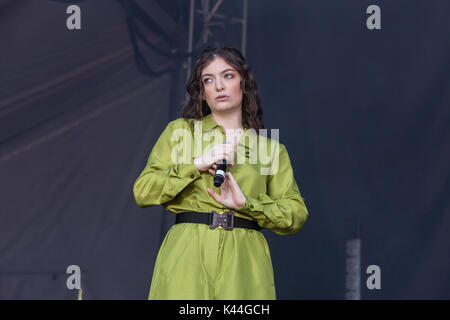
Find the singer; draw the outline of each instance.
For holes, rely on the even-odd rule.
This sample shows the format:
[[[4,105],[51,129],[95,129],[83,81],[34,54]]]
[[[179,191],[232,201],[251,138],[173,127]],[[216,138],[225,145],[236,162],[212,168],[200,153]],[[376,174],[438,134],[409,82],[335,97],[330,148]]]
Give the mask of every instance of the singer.
[[[139,207],[162,205],[166,210],[175,214],[175,223],[166,234],[156,259],[148,300],[177,299],[220,300],[233,299],[276,299],[273,269],[269,247],[261,230],[265,228],[279,235],[294,234],[302,228],[308,218],[308,212],[294,177],[289,155],[284,145],[273,139],[259,134],[259,129],[263,129],[262,110],[256,81],[250,68],[239,50],[229,47],[207,47],[196,60],[194,68],[186,87],[189,98],[181,110],[181,117],[168,124],[151,151],[146,165],[133,186],[134,197]],[[214,187],[214,176],[220,173],[215,171],[222,162],[225,175],[220,187]],[[180,146],[184,146],[182,156],[173,158]],[[269,161],[263,156],[270,150]]]

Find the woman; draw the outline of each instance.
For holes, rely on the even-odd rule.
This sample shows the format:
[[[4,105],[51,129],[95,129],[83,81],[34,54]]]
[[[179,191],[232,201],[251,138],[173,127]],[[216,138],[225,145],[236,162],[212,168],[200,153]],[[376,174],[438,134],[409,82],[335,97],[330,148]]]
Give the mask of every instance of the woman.
[[[257,91],[257,84],[245,59],[237,49],[228,47],[211,48],[207,47],[197,60],[186,87],[190,97],[181,112],[181,117],[169,123],[153,148],[145,168],[136,181],[133,189],[135,199],[139,207],[161,205],[176,215],[176,222],[167,233],[157,256],[148,299],[275,299],[276,295],[271,257],[267,243],[261,229],[266,228],[280,235],[297,233],[306,221],[308,213],[295,180],[288,153],[283,145],[258,133],[263,128],[261,103]],[[229,164],[222,185],[217,189],[213,183],[217,164],[224,160]]]

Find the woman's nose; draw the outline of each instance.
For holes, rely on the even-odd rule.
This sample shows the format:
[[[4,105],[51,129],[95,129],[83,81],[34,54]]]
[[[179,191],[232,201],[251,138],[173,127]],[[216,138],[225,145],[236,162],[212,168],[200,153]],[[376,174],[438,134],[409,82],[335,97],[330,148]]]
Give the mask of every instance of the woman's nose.
[[[225,88],[224,87],[223,83],[220,79],[216,81],[216,89],[217,91],[221,91]]]

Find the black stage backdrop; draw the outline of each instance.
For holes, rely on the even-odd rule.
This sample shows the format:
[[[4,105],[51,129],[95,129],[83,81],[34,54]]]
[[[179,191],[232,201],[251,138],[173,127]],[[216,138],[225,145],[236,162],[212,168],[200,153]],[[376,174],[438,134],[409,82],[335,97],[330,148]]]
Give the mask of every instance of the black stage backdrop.
[[[450,299],[450,40],[449,1],[288,1],[250,0],[246,56],[255,73],[263,103],[265,127],[280,129],[280,141],[288,148],[297,181],[310,213],[304,229],[298,234],[283,237],[264,229],[271,250],[278,299]],[[145,52],[155,72],[147,75],[138,72],[123,9],[117,0],[78,1],[82,11],[82,30],[70,32],[65,26],[67,5],[56,1],[0,1],[0,299],[76,299],[77,291],[66,288],[67,266],[76,264],[82,269],[83,299],[146,299],[159,246],[174,217],[160,207],[138,209],[132,194],[133,183],[145,165],[149,152],[167,123],[177,117],[175,101],[183,95],[179,73],[163,71],[174,61],[150,49]],[[381,8],[381,31],[366,28],[367,7],[373,3]],[[382,288],[369,290],[366,284],[368,266],[379,266]],[[187,1],[177,1],[185,11]],[[158,43],[158,34],[148,36]]]

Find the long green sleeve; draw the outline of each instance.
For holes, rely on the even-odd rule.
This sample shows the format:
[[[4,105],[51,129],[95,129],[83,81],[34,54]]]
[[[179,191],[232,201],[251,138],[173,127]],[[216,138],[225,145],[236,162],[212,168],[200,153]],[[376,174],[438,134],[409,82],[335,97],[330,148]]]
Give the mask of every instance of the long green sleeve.
[[[148,158],[147,165],[135,182],[133,190],[135,200],[139,207],[148,207],[156,205],[162,205],[173,199],[189,184],[200,177],[200,173],[193,163],[187,164],[182,163],[176,164],[172,161],[171,156],[173,149],[179,141],[174,141],[171,139],[174,128],[174,122],[170,122],[165,129],[158,140]]]
[[[302,228],[306,221],[308,216],[308,212],[296,182],[294,178],[293,171],[288,153],[284,145],[279,144],[279,168],[277,173],[268,176],[267,187],[267,194],[261,193],[255,196],[251,196],[244,193],[246,197],[246,202],[243,208],[239,211],[252,217],[262,227],[270,229],[274,232],[281,235],[293,234],[297,232]]]

